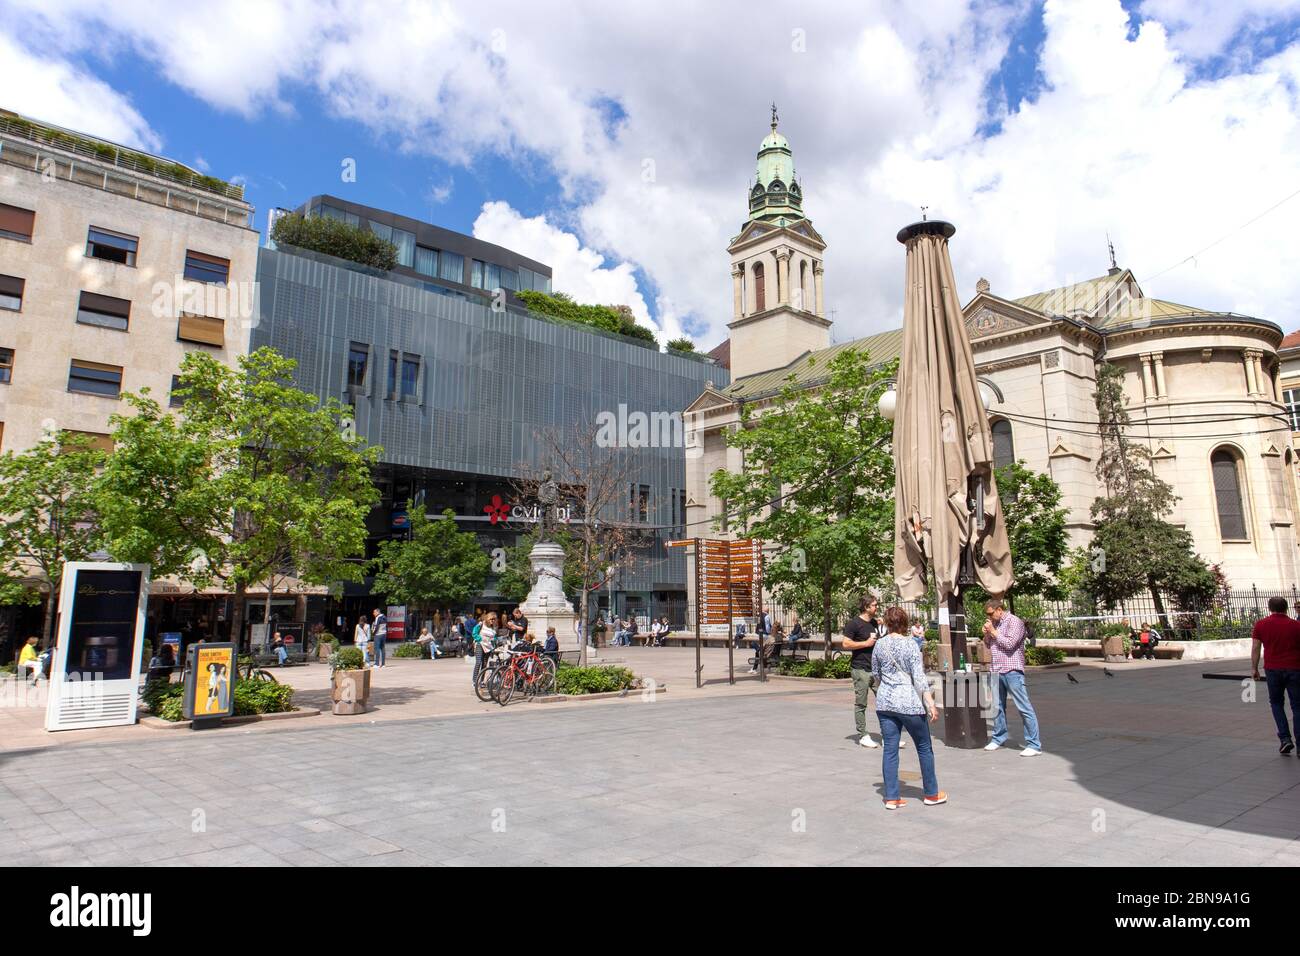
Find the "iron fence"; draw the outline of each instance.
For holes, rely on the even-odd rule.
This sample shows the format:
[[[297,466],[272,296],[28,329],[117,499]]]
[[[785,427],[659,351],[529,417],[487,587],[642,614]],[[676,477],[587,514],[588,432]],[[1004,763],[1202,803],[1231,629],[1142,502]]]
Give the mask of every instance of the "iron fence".
[[[1168,640],[1211,640],[1249,637],[1254,623],[1269,613],[1268,602],[1271,597],[1285,597],[1292,615],[1300,605],[1300,586],[1293,584],[1281,590],[1263,590],[1255,586],[1223,590],[1202,607],[1182,607],[1172,594],[1161,594],[1162,611],[1148,592],[1122,602],[1113,607],[1107,607],[1079,598],[1056,601],[1035,597],[1014,598],[1008,602],[1010,610],[1028,622],[1034,639],[1096,639],[1102,625],[1126,622],[1135,629],[1145,625],[1153,626]],[[891,601],[886,599],[881,602],[882,609],[893,604],[903,607],[912,619],[932,628],[937,626],[934,601]],[[764,608],[788,633],[796,617],[794,610],[770,601]],[[823,632],[822,623],[818,614],[816,619],[803,618],[804,631],[811,637]],[[952,624],[958,630],[967,629],[961,615]],[[844,620],[833,620],[833,633],[840,633]],[[982,609],[970,608],[982,620]],[[845,609],[837,618],[846,618],[851,612]]]

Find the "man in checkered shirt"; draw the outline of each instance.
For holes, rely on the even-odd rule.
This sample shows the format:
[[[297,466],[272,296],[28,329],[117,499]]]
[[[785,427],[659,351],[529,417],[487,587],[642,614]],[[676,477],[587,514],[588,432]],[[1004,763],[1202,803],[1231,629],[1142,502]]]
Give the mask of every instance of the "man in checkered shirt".
[[[1041,751],[1037,718],[1028,696],[1024,675],[1025,659],[1024,648],[1027,636],[1024,622],[1004,608],[1001,601],[993,600],[986,605],[986,621],[983,626],[983,639],[991,654],[991,670],[997,683],[994,696],[996,707],[992,737],[985,749],[991,751],[999,749],[1008,739],[1006,699],[1009,692],[1023,721],[1025,745],[1019,756],[1026,757],[1038,755]]]

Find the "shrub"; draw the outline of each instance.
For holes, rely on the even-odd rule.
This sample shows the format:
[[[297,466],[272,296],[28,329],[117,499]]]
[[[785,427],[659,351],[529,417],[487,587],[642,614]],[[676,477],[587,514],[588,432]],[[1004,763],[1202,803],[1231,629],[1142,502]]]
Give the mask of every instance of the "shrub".
[[[645,326],[638,325],[630,310],[625,306],[587,305],[574,302],[568,295],[558,292],[550,294],[533,290],[519,290],[516,295],[532,313],[589,326],[651,343],[655,342],[653,332]]]
[[[783,676],[807,677],[823,679],[842,679],[851,677],[851,658],[847,654],[834,659],[816,658],[804,661],[781,660],[778,665],[778,673]]]
[[[693,353],[696,351],[695,344],[690,338],[685,337],[681,337],[667,341],[665,344],[667,350],[680,352]]]
[[[279,217],[272,229],[272,241],[348,260],[387,271],[397,266],[397,248],[393,243],[383,239],[367,229],[325,216],[304,217],[296,212]]]
[[[234,715],[239,716],[292,711],[294,688],[290,685],[258,680],[236,680],[233,691],[234,697]],[[183,720],[183,706],[184,684],[157,680],[148,683],[141,696],[153,715],[165,720],[174,722]]]
[[[627,668],[605,665],[584,667],[565,666],[558,669],[556,679],[557,691],[562,694],[577,695],[613,692],[630,688],[636,684],[635,675]]]
[[[352,670],[363,669],[365,662],[364,655],[360,648],[353,646],[346,646],[339,649],[330,655],[329,662],[332,670]]]
[[[1059,663],[1065,659],[1065,653],[1063,649],[1039,646],[1026,647],[1026,663],[1031,666],[1038,666]]]
[[[293,710],[294,688],[287,684],[282,684],[259,680],[240,680],[234,684],[234,712],[236,716],[286,712]]]
[[[412,659],[420,659],[429,657],[425,646],[415,642],[403,642],[396,647],[392,656],[395,658]]]
[[[173,697],[179,702],[183,692],[183,684],[160,680],[154,680],[147,682],[141,698],[152,714],[159,715],[164,702]]]

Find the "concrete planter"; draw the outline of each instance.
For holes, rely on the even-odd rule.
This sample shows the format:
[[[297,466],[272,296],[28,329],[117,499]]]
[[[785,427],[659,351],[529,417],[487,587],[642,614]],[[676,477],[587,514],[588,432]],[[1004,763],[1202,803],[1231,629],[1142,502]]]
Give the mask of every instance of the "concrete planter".
[[[1109,661],[1118,661],[1125,658],[1125,654],[1122,635],[1112,634],[1101,639],[1101,653],[1104,658]]]
[[[1182,660],[1213,660],[1249,658],[1251,651],[1251,638],[1246,638],[1205,641],[1162,641],[1156,650],[1158,656],[1165,647],[1180,650]]]
[[[370,694],[370,669],[365,668],[354,670],[336,670],[333,675],[332,684],[332,713],[336,715],[349,715],[366,713],[368,709],[368,701]]]

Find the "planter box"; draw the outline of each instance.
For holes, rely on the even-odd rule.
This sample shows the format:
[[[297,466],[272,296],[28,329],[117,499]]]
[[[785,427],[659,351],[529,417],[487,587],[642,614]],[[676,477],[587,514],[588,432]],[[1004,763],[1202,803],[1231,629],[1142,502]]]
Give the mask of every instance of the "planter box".
[[[1171,650],[1180,650],[1182,660],[1213,660],[1243,658],[1249,658],[1251,653],[1251,637],[1235,639],[1203,641],[1162,641],[1156,648],[1157,657],[1167,646]]]
[[[1101,652],[1103,657],[1109,661],[1117,661],[1125,659],[1125,654],[1123,644],[1123,635],[1109,635],[1101,639]]]
[[[326,661],[334,650],[331,644],[317,644],[317,656],[319,660]]]
[[[331,691],[331,695],[333,703],[332,712],[337,715],[361,714],[367,712],[370,693],[370,683],[371,671],[367,668],[353,670],[338,670],[334,672]]]

